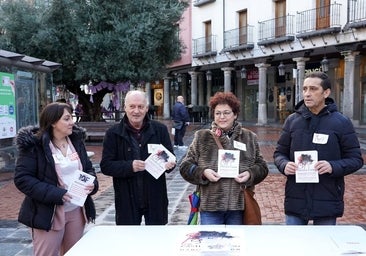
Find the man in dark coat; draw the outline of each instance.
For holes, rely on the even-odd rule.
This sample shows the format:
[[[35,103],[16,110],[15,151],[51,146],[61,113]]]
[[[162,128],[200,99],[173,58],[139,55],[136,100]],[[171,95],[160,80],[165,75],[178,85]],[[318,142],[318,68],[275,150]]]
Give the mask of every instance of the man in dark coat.
[[[275,164],[281,173],[287,176],[285,192],[285,203],[286,225],[307,225],[309,220],[313,220],[313,225],[336,225],[336,217],[342,217],[344,210],[344,203],[343,199],[345,187],[344,176],[352,173],[364,166],[359,142],[353,126],[350,120],[338,111],[333,99],[329,98],[331,85],[330,80],[326,74],[321,72],[315,72],[308,75],[304,81],[303,88],[303,100],[296,105],[295,112],[286,119],[274,155]],[[310,183],[296,183],[296,177],[300,162],[294,156],[297,151],[317,151],[318,159],[314,165],[314,169],[318,174],[318,182]]]
[[[145,161],[149,154],[149,145],[160,144],[173,153],[172,145],[167,127],[162,123],[149,119],[147,115],[148,109],[148,101],[144,92],[138,91],[131,91],[126,94],[124,110],[126,114],[120,122],[107,130],[103,144],[103,148],[102,159],[100,164],[101,170],[104,174],[113,177],[113,181],[115,196],[115,206],[116,212],[115,216],[117,225],[140,225],[144,215],[145,225],[163,225],[167,224],[168,216],[168,201],[165,176],[164,172],[157,180],[145,170]],[[165,165],[167,172],[172,171],[176,164],[175,162],[167,162]]]
[[[179,96],[178,95],[176,104],[173,107],[172,117],[173,119],[173,128],[175,128],[174,142],[174,146],[183,149],[187,148],[186,147],[183,142],[183,138],[185,134],[187,124],[188,126],[189,124],[189,114],[184,103],[184,98],[183,96]]]

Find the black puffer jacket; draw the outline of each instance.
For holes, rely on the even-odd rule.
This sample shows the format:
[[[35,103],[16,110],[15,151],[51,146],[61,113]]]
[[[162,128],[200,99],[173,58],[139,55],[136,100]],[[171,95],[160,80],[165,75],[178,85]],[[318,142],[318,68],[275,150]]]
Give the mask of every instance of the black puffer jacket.
[[[14,182],[16,186],[21,192],[25,194],[25,198],[20,209],[18,220],[27,226],[34,228],[46,230],[50,230],[57,205],[63,205],[62,197],[68,191],[57,186],[58,180],[54,161],[51,150],[49,146],[50,140],[49,134],[45,133],[42,138],[38,138],[36,134],[40,128],[34,126],[28,126],[20,129],[15,141],[19,154],[16,163]],[[87,155],[84,143],[85,133],[85,129],[75,126],[72,133],[69,137],[74,147],[80,158],[83,167],[83,171],[96,177],[92,164]],[[89,195],[84,205],[88,221],[93,221],[95,218],[95,208],[91,195],[96,193],[98,189],[98,182],[96,178],[94,183],[95,187],[91,194]]]
[[[274,161],[280,172],[283,173],[286,165],[289,161],[294,161],[294,151],[318,150],[318,160],[325,160],[329,162],[332,167],[332,174],[324,174],[319,176],[319,183],[296,183],[294,174],[287,176],[285,195],[285,213],[307,219],[311,219],[323,217],[339,217],[343,215],[344,207],[344,203],[343,199],[345,187],[344,176],[352,173],[363,167],[363,161],[359,142],[353,126],[349,119],[337,111],[337,107],[332,99],[326,98],[326,107],[317,115],[312,114],[305,105],[303,101],[299,102],[295,108],[296,112],[289,116],[284,124],[283,129],[274,154]],[[313,143],[313,139],[314,133],[316,133],[328,136],[327,142],[324,144]]]

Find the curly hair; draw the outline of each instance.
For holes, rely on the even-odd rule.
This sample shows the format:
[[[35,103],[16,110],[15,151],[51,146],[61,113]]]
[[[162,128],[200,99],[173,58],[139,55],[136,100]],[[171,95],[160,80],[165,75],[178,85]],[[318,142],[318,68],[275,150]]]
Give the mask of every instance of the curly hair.
[[[218,92],[212,97],[211,98],[209,104],[210,110],[211,108],[211,113],[214,114],[214,111],[217,105],[226,104],[230,106],[234,114],[238,115],[240,111],[240,102],[236,96],[231,92]]]

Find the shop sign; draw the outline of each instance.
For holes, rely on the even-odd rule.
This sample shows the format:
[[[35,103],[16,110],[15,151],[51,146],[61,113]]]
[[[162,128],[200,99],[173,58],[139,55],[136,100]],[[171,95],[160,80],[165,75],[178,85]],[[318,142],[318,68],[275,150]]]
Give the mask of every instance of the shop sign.
[[[247,71],[247,85],[258,85],[259,83],[259,73],[257,69],[252,69]]]

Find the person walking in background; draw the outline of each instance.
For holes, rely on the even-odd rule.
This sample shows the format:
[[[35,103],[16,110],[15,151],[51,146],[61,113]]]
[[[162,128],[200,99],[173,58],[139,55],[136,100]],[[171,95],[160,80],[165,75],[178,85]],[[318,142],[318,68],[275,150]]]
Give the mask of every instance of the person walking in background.
[[[358,139],[351,121],[338,111],[333,99],[329,97],[331,90],[331,82],[326,73],[318,72],[308,74],[303,83],[303,99],[295,107],[295,112],[286,119],[274,154],[274,161],[279,171],[287,177],[285,192],[285,212],[287,225],[307,225],[311,219],[314,225],[335,225],[337,217],[342,217],[344,210],[344,203],[343,199],[345,187],[344,176],[352,173],[364,166]],[[295,154],[302,151],[317,151],[318,159],[314,163],[314,168],[318,181],[311,183],[296,183],[296,177],[299,166],[298,159],[295,159]]]
[[[110,100],[109,104],[107,109],[109,110],[107,111],[114,112],[116,110],[112,100]]]
[[[197,185],[201,197],[200,206],[200,223],[205,225],[214,224],[242,225],[244,205],[243,190],[246,186],[254,190],[254,186],[264,180],[268,173],[268,167],[260,152],[256,134],[245,128],[236,120],[240,111],[240,102],[234,94],[230,92],[218,92],[211,99],[209,104],[211,112],[214,118],[210,129],[203,129],[195,132],[194,139],[180,165],[180,172],[183,178],[190,183]],[[221,176],[218,172],[219,161],[218,156],[218,152],[219,148],[215,141],[215,137],[219,140],[224,150],[233,150],[238,154],[239,160],[239,172],[230,178]]]
[[[92,184],[84,186],[87,197],[83,208],[70,202],[72,197],[69,191],[75,175],[79,175],[77,169],[96,177],[92,164],[87,156],[87,152],[84,144],[85,130],[75,126],[72,117],[72,109],[69,104],[56,102],[47,105],[40,114],[40,125],[24,127],[20,129],[15,141],[19,152],[15,168],[14,183],[18,189],[26,195],[20,209],[18,220],[32,229],[32,234],[34,255],[56,256],[65,254],[82,236],[86,222],[95,220],[95,209],[91,196],[98,191],[98,182],[96,178]]]
[[[159,122],[149,119],[147,115],[148,109],[148,101],[145,93],[141,91],[129,91],[125,98],[125,114],[122,120],[117,124],[108,129],[105,135],[103,143],[102,159],[100,165],[102,173],[113,177],[113,181],[115,196],[115,207],[116,211],[115,216],[117,225],[141,225],[143,215],[146,225],[163,225],[167,224],[168,218],[168,201],[165,175],[164,173],[156,180],[145,168],[145,161],[151,152],[149,148],[155,144],[161,144],[168,150],[173,153],[173,149],[168,130],[166,126]],[[172,171],[177,163],[173,162],[166,162],[165,166],[166,172]]]
[[[188,146],[184,146],[183,139],[184,136],[186,131],[186,126],[190,125],[189,120],[189,114],[187,109],[185,105],[184,104],[184,97],[182,96],[177,96],[177,100],[175,105],[173,107],[172,117],[173,121],[173,128],[175,128],[174,141],[174,146],[182,149],[186,149],[187,147]]]
[[[83,106],[82,104],[78,102],[76,106],[74,111],[76,118],[76,122],[79,122],[81,118],[81,117],[83,114]]]

